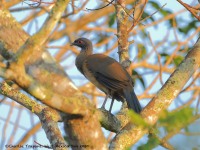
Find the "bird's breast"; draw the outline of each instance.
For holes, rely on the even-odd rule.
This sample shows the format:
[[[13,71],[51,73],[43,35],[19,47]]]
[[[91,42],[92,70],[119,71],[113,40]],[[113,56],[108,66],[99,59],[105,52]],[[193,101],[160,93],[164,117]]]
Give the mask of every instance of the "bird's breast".
[[[84,76],[97,87],[106,94],[109,94],[110,93],[108,89],[104,86],[98,82],[94,74],[94,72],[91,72],[93,71],[89,69],[87,65],[87,64],[86,60],[83,64],[82,68],[83,70]]]

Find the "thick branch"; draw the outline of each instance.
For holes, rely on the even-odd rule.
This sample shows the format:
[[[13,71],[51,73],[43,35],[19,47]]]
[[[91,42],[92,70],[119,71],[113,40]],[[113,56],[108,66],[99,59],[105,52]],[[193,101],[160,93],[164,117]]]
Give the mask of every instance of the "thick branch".
[[[119,132],[122,127],[122,125],[120,121],[121,120],[119,120],[112,114],[107,111],[108,110],[103,109],[99,109],[98,112],[99,122],[100,120],[101,126],[102,126],[106,129],[113,132]]]
[[[106,140],[103,134],[97,117],[95,111],[94,107],[90,101],[84,97],[81,93],[76,87],[70,80],[67,75],[61,67],[54,60],[48,52],[44,50],[35,51],[39,53],[34,53],[34,55],[26,56],[29,58],[33,58],[38,61],[30,60],[30,62],[25,61],[25,66],[22,65],[24,62],[11,63],[10,67],[4,75],[12,77],[17,84],[22,87],[34,96],[40,100],[61,111],[70,113],[70,110],[73,114],[75,112],[83,115],[83,117],[75,120],[69,118],[66,123],[71,125],[70,126],[66,126],[65,130],[69,133],[73,133],[75,135],[79,135],[79,137],[74,140],[76,143],[80,143],[80,145],[88,145],[88,143],[90,147],[95,147],[101,149],[102,145],[107,146]],[[0,10],[0,43],[3,43],[3,48],[11,51],[14,53],[22,46],[29,36],[22,30],[20,25],[13,18],[8,11],[4,10]],[[35,43],[30,43],[32,44],[38,48]],[[65,107],[67,103],[68,107]],[[32,47],[29,45],[30,49]]]
[[[35,61],[33,57],[34,53],[39,53],[39,51],[46,50],[41,48],[47,40],[50,34],[53,30],[55,26],[60,19],[62,14],[64,11],[66,7],[69,2],[69,0],[58,0],[55,4],[44,24],[40,30],[34,35],[29,38],[23,46],[19,49],[18,54],[21,63],[21,61],[29,61],[33,62]]]
[[[167,81],[161,89],[157,94],[144,109],[141,114],[145,121],[152,125],[155,124],[158,119],[159,115],[162,111],[168,107],[177,96],[194,72],[199,68],[200,64],[200,40],[197,41],[197,42],[187,55],[185,59],[174,72]],[[145,130],[141,127],[136,127],[132,124],[128,123],[113,140],[111,143],[110,148],[113,149],[123,149],[130,146],[135,143],[146,133],[147,133],[147,130]],[[126,139],[126,142],[123,140]]]
[[[5,82],[2,84],[0,84],[0,93],[10,98],[11,98],[20,104],[24,106],[34,113],[39,117],[43,127],[49,140],[52,145],[53,149],[60,149],[58,150],[64,149],[62,150],[66,149],[65,147],[66,143],[63,137],[62,136],[60,131],[57,125],[57,122],[62,119],[61,118],[59,113],[51,108],[46,107],[39,104],[24,94],[23,94],[17,90],[16,90],[12,88],[6,83]]]
[[[128,26],[127,28],[128,22],[128,16],[124,9],[126,5],[126,0],[116,0],[115,9],[116,7],[117,24],[117,29],[118,45],[118,49],[119,57],[120,61],[125,68],[129,67],[130,63],[128,51],[129,44],[128,39],[129,34],[128,33]]]
[[[37,116],[39,117],[43,128],[46,134],[48,139],[51,144],[52,148],[55,150],[65,150],[67,149],[67,145],[66,142],[63,137],[58,127],[57,121],[58,121],[54,115],[55,112],[56,111],[50,108],[46,108],[44,109],[43,109],[42,113],[41,113]]]

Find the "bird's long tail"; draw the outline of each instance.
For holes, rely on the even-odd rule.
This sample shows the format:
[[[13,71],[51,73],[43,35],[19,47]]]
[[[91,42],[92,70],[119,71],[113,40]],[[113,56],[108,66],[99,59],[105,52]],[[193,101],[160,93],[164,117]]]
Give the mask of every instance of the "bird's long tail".
[[[128,105],[128,109],[129,108],[133,109],[136,113],[140,113],[142,109],[142,108],[138,100],[136,95],[135,94],[134,90],[131,88],[127,88],[125,89],[124,90],[124,94],[126,101]]]

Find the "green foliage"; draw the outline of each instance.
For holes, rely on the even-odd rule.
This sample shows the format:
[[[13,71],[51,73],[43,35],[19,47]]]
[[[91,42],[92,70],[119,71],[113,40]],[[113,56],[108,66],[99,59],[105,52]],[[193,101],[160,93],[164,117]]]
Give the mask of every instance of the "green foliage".
[[[112,13],[114,14],[109,15],[109,18],[108,23],[109,27],[112,27],[115,22],[116,17],[116,13]]]
[[[151,1],[149,1],[149,4],[151,4],[151,6],[157,10],[159,10],[159,13],[164,17],[170,14],[171,14],[173,13],[169,10],[161,9],[161,10],[159,9],[163,6],[160,6],[157,2]]]
[[[167,10],[163,8],[161,9],[162,6],[157,2],[153,1],[149,1],[149,4],[154,8],[157,10],[160,10],[156,13],[159,13],[162,17],[169,16],[167,15],[174,13],[170,10]],[[173,27],[173,21],[174,20],[170,19],[168,21],[169,24],[168,25],[170,28]],[[153,16],[149,18],[153,21],[156,19],[152,19],[153,17]],[[151,15],[150,13],[149,16]],[[156,27],[155,25],[154,27]]]
[[[184,59],[184,57],[180,55],[177,55],[173,57],[173,61],[169,64],[175,64],[173,65],[178,66]],[[164,59],[164,63],[166,63],[170,57],[170,55],[166,53],[160,53],[160,56]]]
[[[141,18],[143,19],[149,17],[151,15],[149,14],[148,13],[144,11]],[[153,22],[156,20],[151,16],[151,17],[147,19],[149,19]]]
[[[185,26],[181,27],[178,28],[179,31],[184,34],[188,34],[190,30],[198,28],[198,24],[196,24],[200,22],[196,20],[194,20],[192,21],[191,22],[186,24]],[[188,21],[187,20],[187,22],[188,22]]]
[[[156,126],[163,127],[167,132],[171,132],[178,131],[183,128],[187,127],[191,122],[191,118],[193,118],[193,108],[192,108],[187,107],[180,110],[171,112],[167,111],[167,110],[162,113],[161,113],[160,117]],[[158,135],[159,135],[159,131],[157,127],[153,127],[149,128],[149,138],[146,144],[142,145],[137,148],[139,150],[152,150],[152,149],[157,147],[160,143],[161,142]],[[137,123],[144,126],[145,127],[149,127],[148,126],[147,124],[143,125],[143,121],[142,123],[138,122],[141,121],[136,117],[131,114],[131,119],[135,119],[132,121],[136,120],[138,121]],[[187,128],[186,129],[187,131]]]
[[[169,19],[168,22],[169,23],[168,26],[169,28],[173,28],[174,24],[177,25],[177,21],[176,18],[172,18],[174,19]]]
[[[180,110],[171,112],[165,111],[162,113],[159,119],[159,123],[157,123],[161,126],[163,126],[166,131],[171,132],[175,131],[183,127],[188,125],[189,124],[190,124],[192,116],[193,116],[193,109],[188,107],[184,108]]]
[[[174,64],[177,66],[183,61],[184,57],[183,57],[179,55],[180,56],[175,56],[173,60]]]
[[[142,145],[137,148],[139,150],[151,150],[159,145],[160,141],[159,143],[159,139],[154,136],[149,136],[148,142],[146,144]]]
[[[161,53],[160,56],[163,57],[168,57],[170,56],[166,53]]]
[[[146,87],[146,85],[143,78],[142,77],[137,71],[133,70],[132,71],[132,76],[133,80],[137,80],[141,83],[143,88],[145,89]]]
[[[133,123],[137,126],[141,126],[145,128],[148,128],[149,126],[140,115],[131,110],[129,110],[128,113],[128,115]]]
[[[137,58],[140,60],[144,58],[147,52],[145,46],[143,44],[139,43],[137,45],[138,53]]]
[[[147,30],[143,29],[141,31],[141,35],[140,35],[142,39],[146,39],[144,38],[148,37],[148,35],[149,33],[145,31]],[[143,48],[145,49],[146,52],[146,49],[143,44]],[[146,53],[145,52],[145,54],[146,54]]]

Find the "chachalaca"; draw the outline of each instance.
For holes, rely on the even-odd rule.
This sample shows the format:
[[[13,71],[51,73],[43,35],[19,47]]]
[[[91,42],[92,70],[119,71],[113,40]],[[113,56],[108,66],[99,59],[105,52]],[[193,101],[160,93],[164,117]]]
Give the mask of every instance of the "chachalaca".
[[[114,59],[105,55],[101,54],[93,54],[93,47],[91,41],[85,38],[80,38],[76,40],[70,45],[74,45],[77,46],[81,48],[81,51],[77,57],[75,62],[76,66],[81,73],[90,81],[97,87],[106,94],[106,97],[103,103],[102,108],[103,108],[105,109],[105,105],[108,98],[109,97],[113,98],[112,99],[109,111],[111,114],[111,110],[113,105],[114,99],[124,102],[126,100],[129,109],[133,109],[136,113],[140,113],[142,109],[137,97],[134,92],[133,87],[133,82],[131,77],[124,67],[120,66],[122,65]]]

